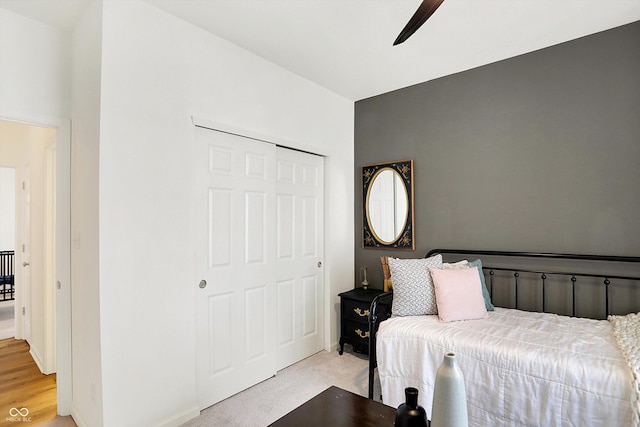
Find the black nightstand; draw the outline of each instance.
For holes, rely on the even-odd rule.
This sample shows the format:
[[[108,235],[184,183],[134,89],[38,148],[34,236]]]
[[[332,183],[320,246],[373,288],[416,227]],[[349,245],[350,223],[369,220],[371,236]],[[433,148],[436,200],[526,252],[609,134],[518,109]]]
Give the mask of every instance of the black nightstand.
[[[339,354],[342,355],[345,343],[351,344],[356,352],[368,354],[369,348],[369,313],[371,303],[375,297],[384,292],[380,290],[358,288],[339,294],[341,301],[341,335],[339,343]],[[389,317],[391,311],[389,303],[379,303],[377,312],[380,319],[385,319]]]

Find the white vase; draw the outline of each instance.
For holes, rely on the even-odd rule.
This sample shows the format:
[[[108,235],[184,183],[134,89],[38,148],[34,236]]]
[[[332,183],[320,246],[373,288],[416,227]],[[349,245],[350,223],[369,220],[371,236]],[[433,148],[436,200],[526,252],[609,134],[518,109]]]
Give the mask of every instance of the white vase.
[[[431,415],[431,427],[468,427],[468,420],[466,396],[463,374],[458,366],[455,354],[450,352],[444,355],[444,359],[436,374]]]

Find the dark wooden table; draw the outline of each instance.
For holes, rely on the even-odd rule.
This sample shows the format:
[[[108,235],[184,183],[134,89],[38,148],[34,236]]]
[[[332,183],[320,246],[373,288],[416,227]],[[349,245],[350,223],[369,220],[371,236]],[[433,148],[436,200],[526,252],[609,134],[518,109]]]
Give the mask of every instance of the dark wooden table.
[[[378,427],[394,425],[396,409],[373,400],[355,394],[337,387],[332,386],[276,421],[271,426],[282,427],[286,426],[325,427],[329,426],[336,427]]]

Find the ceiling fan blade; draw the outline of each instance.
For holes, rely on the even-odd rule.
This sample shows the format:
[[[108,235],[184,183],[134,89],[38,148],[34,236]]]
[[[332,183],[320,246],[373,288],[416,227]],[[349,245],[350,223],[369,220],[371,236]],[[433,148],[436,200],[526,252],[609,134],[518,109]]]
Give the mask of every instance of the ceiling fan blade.
[[[423,0],[421,5],[419,7],[393,43],[394,46],[404,42],[416,31],[422,26],[427,19],[431,16],[444,0]]]

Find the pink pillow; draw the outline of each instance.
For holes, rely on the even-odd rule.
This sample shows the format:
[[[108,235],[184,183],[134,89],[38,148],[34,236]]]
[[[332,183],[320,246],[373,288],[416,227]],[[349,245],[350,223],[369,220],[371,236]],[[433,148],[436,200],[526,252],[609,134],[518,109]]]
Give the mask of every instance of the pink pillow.
[[[462,269],[429,269],[434,284],[438,314],[440,319],[444,322],[479,319],[488,317],[482,292],[482,288],[477,267]]]

